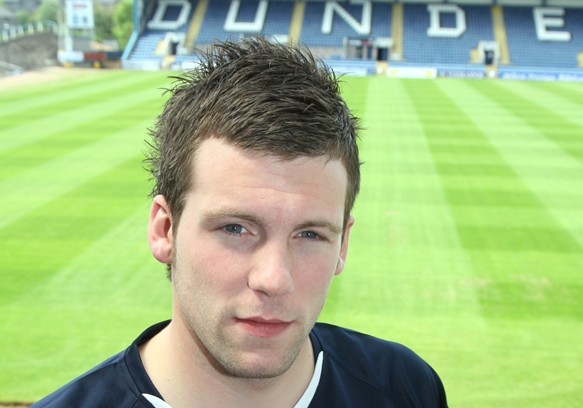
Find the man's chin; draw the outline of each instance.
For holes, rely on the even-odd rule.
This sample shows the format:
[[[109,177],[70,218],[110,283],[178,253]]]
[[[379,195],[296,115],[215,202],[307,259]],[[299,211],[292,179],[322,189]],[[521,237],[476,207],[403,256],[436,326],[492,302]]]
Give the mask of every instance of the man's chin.
[[[239,361],[229,361],[223,364],[224,372],[232,377],[247,380],[271,380],[279,377],[289,370],[297,358],[299,352],[295,350],[289,351],[274,351],[268,352],[264,350],[254,353],[245,353],[239,357]]]
[[[254,380],[263,381],[276,379],[286,373],[294,364],[306,346],[311,348],[309,341],[302,338],[290,342],[290,338],[281,338],[265,340],[254,337],[248,338],[244,346],[230,351],[223,349],[221,354],[216,356],[222,372],[230,377],[245,380]]]

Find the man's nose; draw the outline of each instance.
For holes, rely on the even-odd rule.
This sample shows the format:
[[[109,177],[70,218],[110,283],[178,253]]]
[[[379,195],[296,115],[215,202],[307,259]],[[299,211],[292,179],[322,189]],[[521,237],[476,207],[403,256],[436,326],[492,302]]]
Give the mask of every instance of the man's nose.
[[[253,265],[248,277],[248,285],[252,290],[261,292],[270,297],[281,296],[293,292],[295,285],[292,274],[293,255],[287,245],[282,243],[270,243],[264,245],[255,253]]]

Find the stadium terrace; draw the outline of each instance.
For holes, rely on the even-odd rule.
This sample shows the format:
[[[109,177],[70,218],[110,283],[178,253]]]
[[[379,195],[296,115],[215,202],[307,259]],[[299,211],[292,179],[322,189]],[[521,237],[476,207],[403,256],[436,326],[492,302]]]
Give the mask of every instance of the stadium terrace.
[[[151,1],[135,0],[135,31],[122,56],[122,67],[130,69],[148,70],[171,69],[180,70],[196,64],[195,49],[205,48],[214,41],[261,35],[280,42],[298,42],[309,46],[338,72],[356,75],[385,74],[393,76],[433,77],[438,76],[474,77],[543,78],[581,80],[583,75],[583,5],[578,0],[480,0],[442,3],[411,1],[315,1],[161,0]],[[61,53],[61,58],[66,60],[71,54]],[[79,52],[73,51],[76,60],[80,59]]]

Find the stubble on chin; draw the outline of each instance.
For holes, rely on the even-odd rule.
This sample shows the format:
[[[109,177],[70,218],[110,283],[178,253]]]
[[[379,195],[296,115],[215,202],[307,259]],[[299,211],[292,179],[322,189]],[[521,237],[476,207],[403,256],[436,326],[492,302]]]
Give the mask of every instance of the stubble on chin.
[[[225,334],[215,336],[215,340],[205,344],[204,335],[199,337],[191,327],[191,336],[204,357],[206,363],[223,376],[249,384],[255,388],[260,388],[274,382],[291,368],[305,347],[311,347],[309,340],[309,331],[295,334],[296,338],[276,349],[271,354],[266,350],[270,345],[270,340],[260,340],[255,346],[257,353],[249,350],[249,344],[244,345]],[[263,341],[265,349],[260,345]]]

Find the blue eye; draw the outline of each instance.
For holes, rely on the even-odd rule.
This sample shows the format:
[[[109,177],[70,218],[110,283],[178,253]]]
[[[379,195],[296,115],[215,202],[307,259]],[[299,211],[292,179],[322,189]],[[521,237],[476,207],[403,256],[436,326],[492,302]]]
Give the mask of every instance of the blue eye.
[[[311,240],[315,240],[322,239],[322,237],[317,233],[313,231],[304,231],[300,233],[300,235],[303,239],[304,238]]]
[[[242,226],[238,224],[229,224],[223,227],[223,228],[226,233],[233,235],[240,235],[245,232],[245,228]]]

